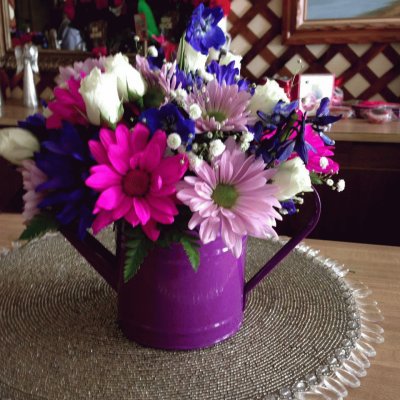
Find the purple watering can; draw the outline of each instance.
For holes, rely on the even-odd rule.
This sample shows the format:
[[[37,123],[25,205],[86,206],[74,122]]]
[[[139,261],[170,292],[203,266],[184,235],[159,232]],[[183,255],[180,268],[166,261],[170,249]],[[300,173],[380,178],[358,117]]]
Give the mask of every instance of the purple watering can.
[[[200,247],[200,265],[197,272],[194,272],[185,253],[180,245],[174,245],[170,248],[156,248],[148,256],[136,275],[126,284],[123,279],[123,271],[125,247],[125,239],[121,227],[117,228],[116,237],[116,254],[114,255],[92,236],[88,234],[84,241],[80,241],[72,228],[62,228],[61,232],[67,239],[98,272],[118,294],[118,318],[119,324],[126,337],[144,346],[172,350],[192,350],[211,346],[235,334],[241,326],[247,296],[268,273],[293,250],[295,246],[313,230],[320,216],[321,205],[318,193],[314,189],[315,211],[308,225],[298,234],[286,243],[249,281],[245,282],[244,274],[247,237],[243,238],[243,252],[237,260],[226,247],[221,238]]]

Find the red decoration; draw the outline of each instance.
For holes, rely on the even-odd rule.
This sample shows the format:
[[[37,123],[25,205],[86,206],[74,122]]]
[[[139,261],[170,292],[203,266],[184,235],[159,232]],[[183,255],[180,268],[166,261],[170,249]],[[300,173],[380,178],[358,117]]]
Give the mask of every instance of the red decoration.
[[[231,1],[229,0],[193,0],[192,3],[196,8],[200,3],[204,3],[205,5],[213,8],[218,6],[222,8],[225,16],[229,15],[231,8]]]

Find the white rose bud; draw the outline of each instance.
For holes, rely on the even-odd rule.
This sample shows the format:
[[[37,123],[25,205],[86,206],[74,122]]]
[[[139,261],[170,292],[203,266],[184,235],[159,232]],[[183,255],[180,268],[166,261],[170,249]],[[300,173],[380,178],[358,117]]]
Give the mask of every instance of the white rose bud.
[[[329,178],[329,179],[326,180],[326,184],[329,186],[333,186],[334,182],[333,180]]]
[[[118,93],[120,97],[123,101],[132,101],[136,100],[144,95],[146,91],[146,84],[141,74],[129,62],[128,58],[120,53],[113,56],[106,57],[105,64],[105,72],[116,76]]]
[[[225,145],[220,139],[216,139],[216,140],[211,141],[209,147],[209,151],[211,158],[213,158],[217,157],[222,154],[225,150],[226,146]]]
[[[253,117],[258,117],[257,111],[261,111],[267,114],[271,113],[274,107],[279,100],[289,103],[289,100],[284,91],[275,80],[269,80],[263,85],[258,85],[255,89],[254,95],[251,97],[249,108]]]
[[[40,147],[39,143],[35,136],[29,131],[19,128],[5,128],[0,130],[0,155],[10,162],[17,165],[21,165],[23,161],[33,157],[34,152],[38,151]]]
[[[189,108],[189,115],[191,119],[196,120],[201,117],[202,113],[200,106],[197,104],[192,104]]]
[[[82,96],[86,106],[86,112],[90,122],[95,125],[100,125],[103,119],[110,124],[116,124],[120,119],[122,115],[122,107],[120,99],[118,95],[117,86],[117,77],[113,74],[106,73],[102,74],[98,68],[94,68],[89,75],[82,79],[81,86],[79,91]]]
[[[337,183],[337,190],[338,192],[342,192],[345,188],[345,181],[342,179],[340,179]]]
[[[180,147],[181,143],[181,138],[179,134],[175,133],[172,133],[168,135],[167,142],[168,147],[173,150],[177,150]]]
[[[285,162],[280,165],[277,172],[272,179],[274,184],[279,188],[276,196],[279,201],[284,201],[292,198],[297,194],[303,192],[311,192],[312,190],[310,175],[303,162],[299,157],[295,158]]]

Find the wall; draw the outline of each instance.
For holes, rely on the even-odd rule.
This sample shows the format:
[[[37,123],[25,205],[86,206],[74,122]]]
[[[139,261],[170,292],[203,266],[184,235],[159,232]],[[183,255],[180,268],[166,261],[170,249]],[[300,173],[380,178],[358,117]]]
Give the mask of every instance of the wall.
[[[286,46],[281,43],[281,32],[282,0],[232,0],[232,12],[229,17],[228,26],[229,31],[232,36],[231,50],[242,55],[244,67],[241,73],[253,79],[262,77],[287,76],[292,76],[299,71],[299,60],[301,60],[302,73],[332,73],[343,79],[342,87],[346,99],[361,99],[384,100],[392,102],[400,102],[400,43],[394,43],[384,44],[380,43],[332,45],[323,44]]]

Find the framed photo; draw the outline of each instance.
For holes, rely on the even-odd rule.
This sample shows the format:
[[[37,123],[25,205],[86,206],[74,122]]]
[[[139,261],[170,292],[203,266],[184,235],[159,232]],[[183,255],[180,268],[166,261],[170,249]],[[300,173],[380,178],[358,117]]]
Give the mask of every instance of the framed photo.
[[[315,114],[316,111],[322,98],[327,97],[331,100],[333,93],[335,80],[335,76],[332,74],[301,74],[297,77],[294,87],[294,93],[292,93],[292,99],[299,99],[300,107],[301,111],[307,111],[310,115]]]

